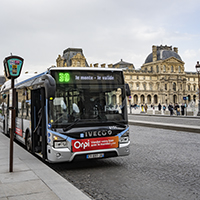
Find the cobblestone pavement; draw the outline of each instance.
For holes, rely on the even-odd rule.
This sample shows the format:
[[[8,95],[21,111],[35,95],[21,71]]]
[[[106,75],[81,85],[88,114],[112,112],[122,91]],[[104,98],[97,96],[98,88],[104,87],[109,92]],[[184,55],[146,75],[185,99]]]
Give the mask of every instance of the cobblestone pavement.
[[[75,185],[79,189],[88,194],[95,200],[168,200],[200,200],[200,134],[176,131],[158,129],[136,126],[130,126],[131,130],[131,152],[130,156],[97,160],[92,160],[85,162],[80,162],[56,164],[49,165],[65,178]]]
[[[151,115],[151,116],[144,114],[137,114],[133,115],[129,115],[128,118],[130,120],[148,121],[151,122],[160,122],[167,123],[178,124],[189,125],[200,126],[200,117],[197,118],[193,117],[187,117],[167,116],[155,116]]]

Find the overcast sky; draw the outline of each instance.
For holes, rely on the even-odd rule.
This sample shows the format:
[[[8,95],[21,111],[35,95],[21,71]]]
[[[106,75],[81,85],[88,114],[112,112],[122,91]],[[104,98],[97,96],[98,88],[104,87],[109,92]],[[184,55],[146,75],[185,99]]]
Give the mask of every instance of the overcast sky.
[[[63,50],[70,48],[82,48],[88,64],[100,63],[113,64],[118,62],[122,59],[127,62],[133,63],[136,69],[140,68],[148,55],[152,52],[152,45],[166,45],[174,47],[178,47],[178,52],[185,64],[185,71],[195,71],[196,62],[200,59],[200,5],[199,0],[170,0],[166,1],[150,0],[66,0],[0,0],[0,57],[1,65],[0,74],[3,75],[3,61],[5,57],[10,56],[10,53],[23,57],[25,61],[22,74],[26,71],[33,72],[40,72],[44,71],[49,67],[56,64],[56,59],[59,54],[63,56]]]

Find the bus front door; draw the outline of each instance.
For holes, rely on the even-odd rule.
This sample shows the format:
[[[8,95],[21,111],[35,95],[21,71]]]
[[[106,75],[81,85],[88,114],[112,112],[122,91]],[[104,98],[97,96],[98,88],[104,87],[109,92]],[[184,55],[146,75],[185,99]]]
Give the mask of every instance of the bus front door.
[[[31,114],[32,128],[31,126],[32,132],[32,137],[31,135],[32,141],[32,152],[41,155],[41,157],[45,160],[47,156],[46,147],[47,144],[46,139],[46,114],[45,110],[46,106],[45,99],[45,93],[44,88],[39,88],[41,89],[32,90],[31,93],[31,110],[32,110]]]

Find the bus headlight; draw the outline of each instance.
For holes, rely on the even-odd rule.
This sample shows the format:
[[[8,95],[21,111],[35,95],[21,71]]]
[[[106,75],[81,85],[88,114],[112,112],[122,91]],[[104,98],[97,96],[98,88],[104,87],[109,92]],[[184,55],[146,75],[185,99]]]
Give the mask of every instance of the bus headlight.
[[[67,146],[67,141],[54,141],[54,148],[66,148]]]
[[[129,141],[129,130],[127,131],[120,137],[119,142],[122,143],[128,143]]]
[[[53,144],[54,148],[69,148],[70,150],[70,145],[68,144],[69,142],[63,138],[56,135],[53,135]]]

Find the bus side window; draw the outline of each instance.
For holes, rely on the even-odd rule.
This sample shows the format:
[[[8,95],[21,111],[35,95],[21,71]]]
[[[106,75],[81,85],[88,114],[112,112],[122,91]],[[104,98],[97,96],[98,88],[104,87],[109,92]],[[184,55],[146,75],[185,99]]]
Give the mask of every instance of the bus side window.
[[[30,120],[31,116],[30,109],[31,111],[30,107],[31,108],[30,104],[30,100],[27,100],[26,103],[26,118]]]
[[[30,90],[28,89],[27,88],[25,92],[26,106],[26,119],[29,119],[30,121],[31,117],[31,99],[29,99],[30,95]]]
[[[17,95],[17,103],[16,107],[17,105],[16,116],[21,117],[22,117],[22,98],[23,100],[22,90],[18,90]]]
[[[25,119],[26,119],[26,105],[24,99],[22,102],[22,118]]]

